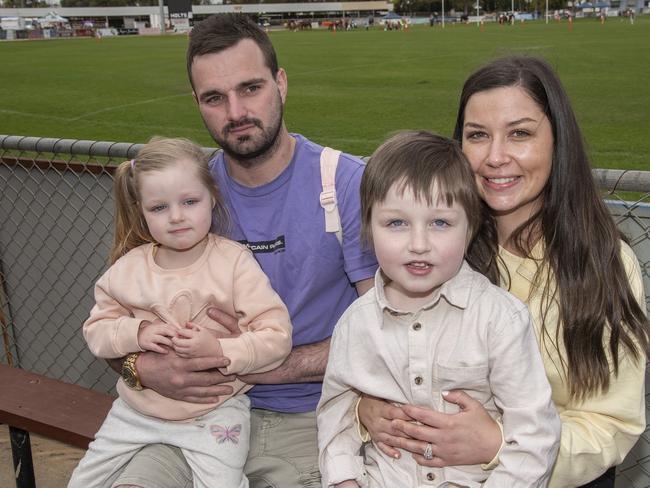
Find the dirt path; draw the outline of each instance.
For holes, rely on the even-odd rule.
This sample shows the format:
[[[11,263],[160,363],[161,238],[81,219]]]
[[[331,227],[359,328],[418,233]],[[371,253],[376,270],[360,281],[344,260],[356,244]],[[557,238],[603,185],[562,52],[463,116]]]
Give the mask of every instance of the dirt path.
[[[73,447],[32,434],[30,436],[36,482],[37,488],[65,488],[72,472],[85,451],[78,448]],[[9,488],[15,487],[9,430],[6,425],[0,425],[0,487]]]

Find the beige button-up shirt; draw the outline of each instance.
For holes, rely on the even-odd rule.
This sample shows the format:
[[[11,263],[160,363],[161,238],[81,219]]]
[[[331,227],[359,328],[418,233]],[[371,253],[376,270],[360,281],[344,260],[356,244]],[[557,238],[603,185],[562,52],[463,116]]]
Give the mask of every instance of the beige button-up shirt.
[[[375,278],[375,288],[354,302],[340,319],[333,334],[321,400],[318,407],[319,459],[324,488],[349,479],[355,479],[361,486],[380,487],[517,487],[526,488],[546,486],[557,453],[560,425],[526,306],[510,294],[493,285],[484,276],[472,271],[465,262],[457,275],[439,288],[426,305],[414,313],[393,309],[385,297],[383,280],[379,270]],[[371,443],[365,445],[365,457],[360,454],[361,443],[355,423],[355,404],[361,393],[377,396],[398,404],[410,403],[449,413],[457,413],[458,406],[443,401],[442,392],[460,388],[482,403],[493,417],[502,417],[505,443],[499,457],[501,463],[492,471],[485,471],[479,465],[438,468],[421,467],[407,454],[396,460],[387,457]]]

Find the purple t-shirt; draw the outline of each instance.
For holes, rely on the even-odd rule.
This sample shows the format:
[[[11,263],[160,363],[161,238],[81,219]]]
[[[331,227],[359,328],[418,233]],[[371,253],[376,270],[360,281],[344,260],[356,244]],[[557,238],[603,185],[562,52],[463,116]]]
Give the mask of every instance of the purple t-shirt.
[[[344,311],[357,297],[354,283],[374,276],[377,264],[374,254],[360,245],[360,211],[359,188],[364,166],[360,160],[345,154],[340,157],[335,179],[339,212],[343,231],[343,246],[338,243],[335,233],[325,233],[325,217],[319,199],[322,188],[320,172],[320,155],[322,147],[297,134],[291,134],[297,140],[293,159],[285,170],[270,183],[253,188],[240,185],[228,176],[222,151],[212,161],[212,171],[231,216],[231,238],[248,245],[288,309],[292,320],[294,346],[318,342],[331,336],[334,326]],[[253,407],[283,412],[305,412],[315,410],[321,391],[321,382],[272,385],[257,385],[248,392]]]

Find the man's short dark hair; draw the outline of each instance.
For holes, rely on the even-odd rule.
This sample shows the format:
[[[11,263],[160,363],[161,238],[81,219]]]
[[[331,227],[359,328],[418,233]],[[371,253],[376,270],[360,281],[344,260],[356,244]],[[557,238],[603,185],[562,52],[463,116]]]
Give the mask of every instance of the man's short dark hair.
[[[267,66],[270,70],[274,79],[278,71],[278,66],[276,54],[272,44],[266,32],[260,27],[246,14],[236,13],[223,13],[210,16],[194,26],[190,34],[190,39],[187,54],[187,68],[190,81],[193,85],[191,71],[192,63],[197,56],[218,53],[234,46],[244,39],[250,39],[255,42],[262,52]]]

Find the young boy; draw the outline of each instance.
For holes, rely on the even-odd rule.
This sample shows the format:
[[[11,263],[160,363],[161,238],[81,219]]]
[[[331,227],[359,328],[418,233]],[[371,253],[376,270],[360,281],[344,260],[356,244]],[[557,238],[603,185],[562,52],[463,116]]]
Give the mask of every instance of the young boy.
[[[371,157],[361,182],[362,238],[373,246],[380,266],[375,278],[375,288],[356,300],[339,319],[332,340],[321,400],[317,408],[322,487],[414,487],[418,486],[505,487],[546,487],[557,452],[560,426],[526,306],[470,268],[463,258],[481,222],[481,203],[471,169],[456,142],[427,132],[406,131],[389,138]],[[460,388],[482,403],[494,418],[502,418],[504,441],[495,470],[489,471],[478,465],[431,468],[419,466],[411,455],[392,460],[370,442],[363,447],[355,421],[355,407],[361,393],[380,397],[396,404],[417,404],[453,414],[456,405],[443,401],[443,394]],[[430,443],[423,448],[424,459],[432,459]]]

